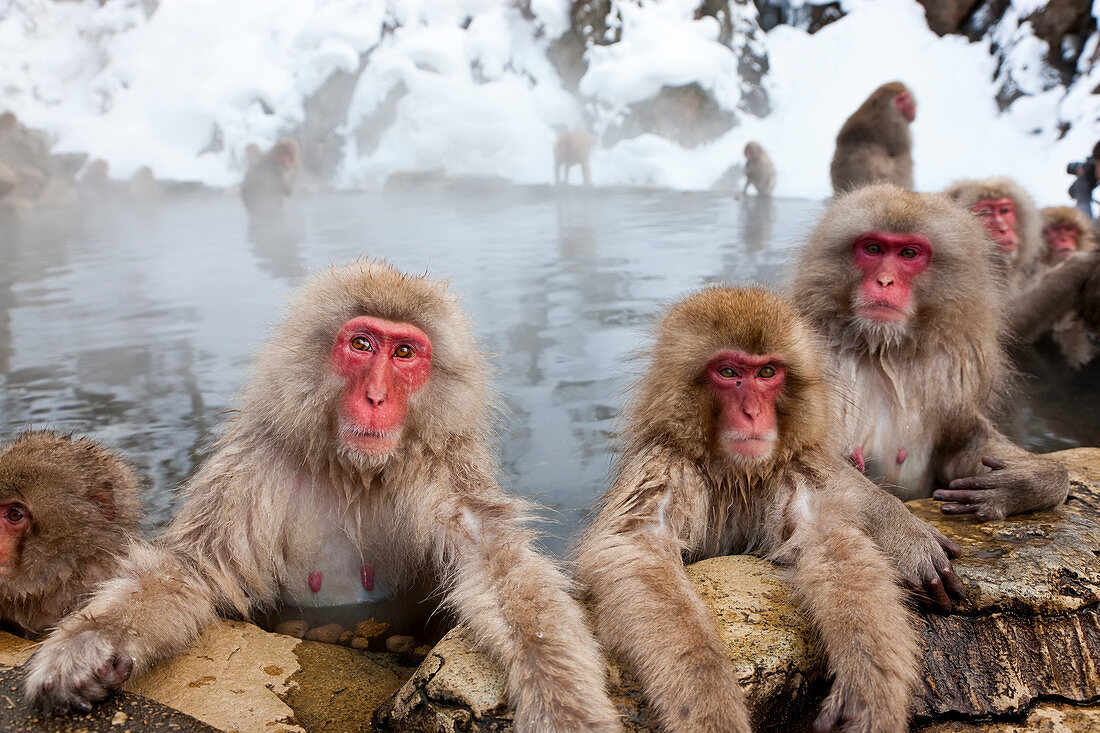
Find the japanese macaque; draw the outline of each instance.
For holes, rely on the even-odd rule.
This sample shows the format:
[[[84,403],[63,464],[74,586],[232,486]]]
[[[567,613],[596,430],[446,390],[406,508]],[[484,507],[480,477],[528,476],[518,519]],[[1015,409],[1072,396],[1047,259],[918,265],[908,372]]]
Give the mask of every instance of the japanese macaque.
[[[770,196],[776,183],[776,170],[769,156],[758,142],[751,141],[744,147],[745,165],[745,182],[742,195],[747,195],[750,184],[755,188],[759,195]]]
[[[48,711],[85,710],[120,686],[125,679],[178,652],[221,614],[249,615],[277,604],[325,605],[394,597],[421,577],[438,579],[446,603],[505,670],[517,731],[621,731],[618,716],[605,691],[606,676],[599,649],[564,575],[534,548],[524,505],[500,491],[497,462],[490,447],[490,420],[496,400],[489,390],[487,367],[464,316],[443,282],[402,274],[379,262],[359,262],[320,274],[300,289],[272,341],[259,355],[238,403],[238,413],[214,452],[184,488],[182,505],[155,545],[134,548],[117,578],[107,582],[81,610],[62,621],[29,663],[26,694]]]
[[[988,240],[977,219],[941,195],[912,193],[890,184],[858,189],[838,199],[827,211],[802,250],[792,289],[804,314],[827,336],[839,375],[850,384],[850,399],[842,403],[842,413],[854,463],[903,499],[928,497],[943,501],[943,514],[970,514],[983,521],[1056,506],[1065,500],[1069,486],[1066,468],[1057,461],[1023,451],[998,432],[988,418],[998,388],[1007,382],[1006,359],[999,340],[1002,281],[993,275]]]
[[[581,167],[583,181],[584,185],[590,185],[590,177],[589,158],[592,145],[591,135],[584,129],[578,128],[560,132],[554,144],[554,175],[555,185],[568,184],[569,173],[573,166],[577,165]]]
[[[765,290],[712,287],[671,306],[650,342],[650,357],[625,416],[622,451],[613,485],[601,501],[599,513],[578,547],[577,574],[594,607],[600,640],[629,664],[665,731],[751,731],[742,691],[713,616],[694,591],[683,564],[723,554],[750,552],[792,567],[791,580],[822,642],[834,683],[814,726],[825,732],[842,723],[846,731],[906,731],[911,690],[918,676],[917,638],[894,561],[879,548],[887,545],[926,563],[938,595],[945,596],[943,582],[957,595],[962,589],[943,550],[955,546],[853,468],[844,458],[838,438],[834,389],[827,375],[825,346],[789,302]]]
[[[87,165],[77,182],[77,189],[82,198],[99,199],[114,196],[120,192],[121,184],[110,178],[109,171],[109,164],[104,159],[95,159]]]
[[[902,82],[892,82],[879,86],[847,120],[838,134],[830,171],[834,193],[839,194],[857,187],[876,182],[888,182],[910,189],[914,187],[911,132],[909,126],[916,118],[916,102],[908,88]]]
[[[1007,177],[995,177],[986,179],[957,181],[945,190],[946,195],[980,218],[995,246],[993,251],[996,271],[1007,283],[1014,294],[1034,282],[1037,276],[1043,249],[1041,216],[1031,197],[1019,184]]]
[[[1043,229],[1042,234],[1044,246],[1040,266],[1043,273],[1043,281],[1058,279],[1062,267],[1082,269],[1078,262],[1084,258],[1069,259],[1077,252],[1093,252],[1096,247],[1094,232],[1089,218],[1077,208],[1065,206],[1044,208],[1041,212]],[[1075,275],[1070,282],[1059,281],[1057,286],[1045,285],[1048,289],[1054,287],[1063,289],[1059,294],[1059,300],[1066,306],[1064,315],[1056,319],[1050,329],[1051,337],[1068,364],[1074,368],[1080,368],[1091,361],[1100,350],[1094,338],[1076,310],[1076,301],[1070,308],[1069,294],[1065,290],[1081,290],[1086,273],[1082,272]],[[1085,270],[1095,269],[1086,265]],[[1094,256],[1090,261],[1097,262]]]
[[[135,537],[141,514],[138,480],[122,458],[90,439],[75,439],[46,431],[29,432],[0,448],[0,620],[30,634],[44,631],[78,606],[97,583],[117,572],[120,558]]]
[[[241,195],[246,208],[251,216],[270,216],[281,213],[284,199],[292,193],[295,181],[301,168],[301,159],[298,142],[289,138],[284,138],[258,159],[249,165],[241,186]]]
[[[132,175],[128,183],[128,190],[130,198],[140,201],[150,201],[163,198],[164,194],[163,187],[156,179],[151,168],[147,166],[143,166]]]
[[[1008,289],[1002,296],[1005,302],[1007,330],[1018,343],[1030,343],[1073,316],[1086,279],[1095,267],[1095,257],[1066,253],[1057,269],[1050,266],[1054,261],[1047,245],[1042,216],[1029,195],[1012,179],[1000,177],[978,180],[965,180],[954,183],[944,193],[980,218],[994,244],[992,251],[996,272]],[[1085,353],[1074,347],[1075,356],[1067,355],[1072,363]],[[1076,345],[1083,347],[1085,343],[1075,338]],[[1082,331],[1080,338],[1088,339]]]

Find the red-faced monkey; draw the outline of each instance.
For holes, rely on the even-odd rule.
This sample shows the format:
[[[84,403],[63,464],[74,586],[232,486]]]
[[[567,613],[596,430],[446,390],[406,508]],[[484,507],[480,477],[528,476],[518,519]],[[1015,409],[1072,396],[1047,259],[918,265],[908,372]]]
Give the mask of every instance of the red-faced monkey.
[[[284,200],[291,194],[301,166],[301,157],[298,143],[294,139],[284,138],[255,161],[249,163],[241,188],[241,197],[250,216],[272,216],[281,212]]]
[[[562,573],[535,549],[524,506],[500,491],[497,461],[491,449],[490,418],[494,403],[485,360],[455,299],[440,281],[406,275],[378,262],[358,262],[319,274],[299,291],[271,342],[258,356],[232,422],[213,453],[183,489],[184,503],[155,546],[137,547],[126,560],[119,576],[105,584],[82,610],[64,620],[29,663],[26,694],[50,711],[84,710],[113,691],[129,676],[179,651],[222,613],[244,616],[284,601],[307,605],[324,593],[337,603],[384,591],[398,593],[425,573],[439,581],[446,603],[506,672],[506,687],[518,731],[620,731],[618,716],[605,691],[606,675],[596,643]]]
[[[43,632],[79,605],[97,583],[113,575],[135,534],[141,514],[138,480],[122,458],[90,439],[73,439],[49,431],[28,432],[0,449],[0,621],[15,625],[27,633]]]
[[[912,193],[891,185],[876,185],[853,191],[831,205],[802,249],[791,291],[802,311],[828,339],[839,375],[851,385],[850,399],[841,404],[853,461],[903,499],[932,497],[945,502],[941,510],[947,514],[971,514],[982,521],[1059,505],[1068,494],[1068,474],[1062,463],[1019,449],[993,427],[988,416],[998,389],[1006,384],[1006,361],[1000,342],[1003,281],[993,275],[988,240],[976,218],[941,195]]]
[[[769,156],[758,142],[751,141],[744,147],[745,165],[745,184],[741,195],[747,195],[749,184],[753,185],[759,195],[770,196],[776,184],[776,170]]]
[[[911,132],[909,126],[916,118],[916,101],[906,85],[900,82],[892,82],[880,86],[868,98],[846,121],[836,138],[836,146],[830,169],[834,194],[839,194],[857,187],[877,182],[889,182],[910,189],[914,187]]]
[[[713,616],[694,591],[683,563],[724,554],[749,552],[792,567],[791,580],[821,640],[834,682],[814,726],[818,730],[905,731],[912,688],[918,676],[917,638],[893,560],[876,546],[876,535],[912,538],[911,546],[931,547],[949,583],[959,584],[939,546],[943,537],[854,469],[842,455],[824,344],[789,302],[763,289],[708,288],[670,307],[650,342],[650,355],[625,417],[622,452],[613,485],[601,501],[599,513],[579,545],[575,566],[596,612],[599,636],[610,649],[629,663],[665,731],[747,732],[752,730],[739,684]]]

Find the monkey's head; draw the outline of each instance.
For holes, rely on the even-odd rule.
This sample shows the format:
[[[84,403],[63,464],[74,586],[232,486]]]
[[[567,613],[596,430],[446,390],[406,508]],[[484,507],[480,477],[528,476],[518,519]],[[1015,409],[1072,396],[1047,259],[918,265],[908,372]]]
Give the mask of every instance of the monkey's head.
[[[753,160],[759,157],[762,151],[762,147],[757,141],[750,141],[745,145],[744,152],[744,157],[748,160]]]
[[[1003,176],[978,180],[963,180],[953,183],[944,193],[962,207],[977,216],[985,227],[995,246],[994,255],[999,264],[1009,272],[1030,271],[1041,256],[1041,217],[1031,197],[1012,179]]]
[[[291,138],[282,138],[272,150],[272,155],[275,159],[281,168],[285,170],[289,169],[298,170],[301,166],[301,157],[300,148],[298,142]]]
[[[828,439],[828,400],[822,378],[823,353],[817,337],[788,301],[765,289],[709,287],[671,306],[660,324],[650,350],[649,365],[630,410],[631,432],[644,442],[672,445],[697,460],[714,457],[754,473],[761,473],[811,446],[818,446]]]
[[[908,123],[912,123],[916,116],[916,100],[906,85],[899,81],[884,84],[874,91],[865,104],[872,107],[884,115],[891,113],[897,114]]]
[[[1055,265],[1062,262],[1075,252],[1085,252],[1095,250],[1095,237],[1091,222],[1082,211],[1074,207],[1060,206],[1044,208],[1041,212],[1044,246],[1041,260],[1048,265]]]
[[[792,292],[802,311],[838,345],[875,353],[890,349],[928,346],[927,339],[970,337],[977,342],[988,343],[990,334],[997,333],[997,298],[987,251],[987,241],[977,220],[942,195],[913,193],[889,183],[859,188],[837,199],[828,209],[802,250]]]
[[[46,431],[26,433],[0,450],[0,585],[29,592],[32,584],[50,585],[69,575],[73,565],[92,561],[97,549],[112,527],[135,526],[140,509],[136,501],[136,478],[120,462],[104,463],[106,452],[92,441],[75,440]],[[120,496],[115,490],[124,488],[134,496]],[[126,483],[127,487],[115,486],[120,482]]]
[[[336,453],[364,468],[378,468],[399,452],[417,447],[445,445],[450,437],[484,429],[492,406],[487,383],[487,370],[464,315],[443,281],[400,273],[383,262],[361,261],[325,271],[307,282],[291,300],[286,319],[258,360],[244,394],[240,420],[318,468]]]

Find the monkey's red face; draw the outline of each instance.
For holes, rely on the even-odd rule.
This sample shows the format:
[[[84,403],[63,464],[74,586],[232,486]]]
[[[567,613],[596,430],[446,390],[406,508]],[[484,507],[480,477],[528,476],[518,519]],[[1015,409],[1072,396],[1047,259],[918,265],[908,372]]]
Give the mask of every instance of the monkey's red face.
[[[786,368],[776,355],[753,355],[738,351],[721,351],[713,357],[705,370],[719,403],[718,440],[722,448],[731,456],[756,460],[765,458],[771,453],[778,436],[776,402],[784,387]]]
[[[1062,262],[1077,250],[1079,233],[1077,227],[1071,224],[1062,223],[1049,225],[1044,231],[1049,250],[1050,258],[1053,262]]]
[[[912,308],[911,287],[913,279],[926,269],[931,261],[932,251],[931,243],[921,235],[878,232],[868,232],[857,238],[853,248],[854,261],[863,274],[855,302],[856,313],[859,317],[878,322],[895,322],[908,320]]]
[[[32,525],[32,516],[29,508],[23,503],[17,500],[7,499],[0,502],[0,577],[8,577],[18,570],[19,554],[22,543],[22,539]]]
[[[1007,254],[1015,254],[1019,243],[1016,229],[1017,223],[1017,211],[1014,202],[1008,198],[984,199],[975,203],[971,210],[975,214],[979,216],[1001,251]]]
[[[340,418],[341,438],[349,448],[368,455],[382,455],[394,449],[398,444],[405,421],[409,396],[421,388],[430,376],[431,346],[427,335],[413,325],[364,316],[349,320],[340,330],[332,357],[332,368],[345,382]]]
[[[900,113],[905,117],[907,121],[911,123],[915,120],[916,114],[916,107],[911,95],[907,92],[900,92],[894,98],[894,104]]]

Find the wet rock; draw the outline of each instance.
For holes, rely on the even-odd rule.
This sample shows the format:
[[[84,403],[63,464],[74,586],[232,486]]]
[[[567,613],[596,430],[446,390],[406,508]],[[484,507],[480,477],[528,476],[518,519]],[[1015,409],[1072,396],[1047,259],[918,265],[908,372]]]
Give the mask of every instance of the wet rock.
[[[351,639],[350,645],[356,649],[365,650],[369,648],[371,644],[371,639],[364,637],[360,637],[356,636]]]
[[[412,654],[417,644],[413,636],[394,635],[386,638],[385,646],[387,651],[396,654]]]
[[[1081,448],[1054,454],[1070,468],[1072,488],[1068,502],[1058,510],[984,524],[942,516],[933,500],[909,502],[910,510],[936,525],[965,549],[954,566],[966,585],[966,597],[950,615],[922,614],[923,682],[914,699],[915,728],[927,733],[962,731],[1007,733],[1026,730],[1100,731],[1100,693],[1100,494],[1100,448]],[[827,689],[823,661],[780,569],[758,558],[735,556],[710,559],[687,568],[703,601],[712,610],[749,703],[755,730],[785,731],[805,729]],[[376,712],[375,721],[383,731],[511,730],[500,667],[476,651],[468,634],[456,628],[433,649],[410,680]],[[612,694],[630,732],[656,730],[629,667],[615,665],[610,672]]]
[[[293,620],[283,622],[277,625],[274,630],[275,633],[281,634],[301,639],[304,637],[309,629],[309,624],[303,620]]]
[[[917,0],[925,9],[927,21],[930,29],[937,34],[941,36],[948,33],[956,33],[960,32],[963,22],[978,3],[978,0]]]
[[[333,623],[312,628],[305,634],[304,639],[312,641],[333,644],[337,643],[345,632],[344,627],[337,623]]]
[[[389,623],[377,621],[372,618],[357,624],[354,633],[356,637],[367,639],[374,639],[384,636],[390,627]]]

